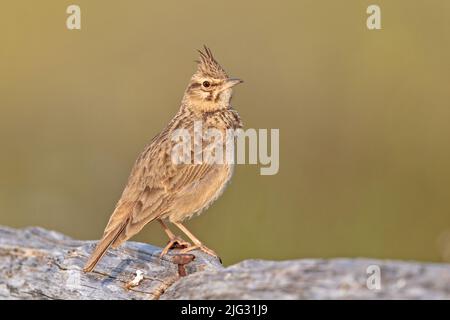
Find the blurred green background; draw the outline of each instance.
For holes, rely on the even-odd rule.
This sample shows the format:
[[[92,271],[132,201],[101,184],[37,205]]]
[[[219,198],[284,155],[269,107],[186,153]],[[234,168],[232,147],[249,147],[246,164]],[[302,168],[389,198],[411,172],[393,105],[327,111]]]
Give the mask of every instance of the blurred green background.
[[[135,159],[152,137],[162,129],[178,109],[183,92],[191,75],[195,70],[196,49],[207,43],[230,75],[245,79],[245,84],[236,88],[233,103],[248,128],[280,128],[280,172],[274,176],[261,176],[257,165],[238,166],[231,185],[220,199],[204,214],[188,222],[187,226],[228,264],[247,258],[286,259],[312,257],[358,256],[439,261],[450,261],[450,1],[375,1],[382,9],[382,31],[369,31],[366,27],[366,9],[373,1],[158,1],[46,1],[4,1],[0,7],[0,224],[17,227],[36,225],[57,230],[79,239],[98,239],[121,193]],[[158,224],[151,224],[133,239],[163,246],[167,240]],[[67,5],[79,4],[82,11],[82,31],[70,31],[65,27]]]

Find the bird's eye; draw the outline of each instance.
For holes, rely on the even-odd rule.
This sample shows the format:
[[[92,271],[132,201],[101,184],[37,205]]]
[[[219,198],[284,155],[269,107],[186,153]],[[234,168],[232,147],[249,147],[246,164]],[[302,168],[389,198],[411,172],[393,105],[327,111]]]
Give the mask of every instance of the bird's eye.
[[[203,87],[207,88],[211,86],[209,85],[211,85],[209,81],[205,81],[202,83]]]

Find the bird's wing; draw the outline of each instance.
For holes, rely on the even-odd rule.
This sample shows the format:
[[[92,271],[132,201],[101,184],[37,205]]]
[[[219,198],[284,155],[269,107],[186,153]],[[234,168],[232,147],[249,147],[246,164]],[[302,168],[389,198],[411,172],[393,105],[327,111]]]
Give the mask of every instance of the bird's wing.
[[[144,225],[153,220],[170,211],[175,204],[176,199],[185,192],[194,188],[199,182],[207,177],[213,171],[214,165],[201,164],[197,165],[177,165],[175,169],[170,171],[170,175],[166,175],[157,188],[153,180],[152,187],[145,187],[136,202],[137,204],[131,212],[131,217],[129,221],[129,229],[134,234],[138,232]]]
[[[163,202],[164,194],[160,175],[164,170],[157,171],[148,169],[148,165],[150,165],[158,159],[148,161],[147,157],[151,152],[151,144],[141,155],[137,160],[132,170],[126,186],[106,227],[102,238],[98,243],[85,265],[83,270],[87,272],[92,271],[110,246],[116,247],[138,232],[148,221],[141,219],[141,213],[145,205],[148,208],[154,208],[148,212],[158,212],[157,209]]]
[[[157,218],[170,211],[177,197],[186,190],[194,188],[197,183],[209,175],[213,170],[216,165],[206,164],[199,164],[195,165],[187,164],[181,164],[177,165],[172,163],[169,152],[164,152],[164,147],[159,144],[158,148],[148,147],[137,160],[132,170],[126,187],[111,217],[105,230],[105,235],[111,231],[120,229],[122,234],[116,238],[111,246],[116,247],[137,233],[149,222]],[[123,228],[118,228],[123,224],[127,225]]]

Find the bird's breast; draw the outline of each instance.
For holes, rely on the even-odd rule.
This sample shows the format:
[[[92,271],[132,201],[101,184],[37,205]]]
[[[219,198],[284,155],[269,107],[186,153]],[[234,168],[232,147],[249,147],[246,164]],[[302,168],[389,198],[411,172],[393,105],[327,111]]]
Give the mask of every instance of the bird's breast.
[[[210,171],[210,173],[202,179],[195,182],[176,199],[175,206],[171,211],[168,218],[171,222],[180,222],[184,220],[189,219],[195,215],[199,214],[210,206],[214,201],[218,199],[223,192],[230,181],[234,170],[234,165],[223,164],[225,165],[214,165],[214,169]]]

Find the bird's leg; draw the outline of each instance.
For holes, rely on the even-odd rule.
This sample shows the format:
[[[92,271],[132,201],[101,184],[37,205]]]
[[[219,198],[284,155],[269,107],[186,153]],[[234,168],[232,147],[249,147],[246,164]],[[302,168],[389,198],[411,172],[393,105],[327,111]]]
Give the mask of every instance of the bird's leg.
[[[191,246],[190,242],[185,241],[179,237],[174,234],[166,225],[161,219],[158,219],[158,221],[169,238],[169,242],[168,243],[162,251],[159,257],[163,257],[166,253],[167,254],[170,249],[177,248],[187,248]]]
[[[181,223],[175,222],[173,223],[184,233],[185,233],[194,244],[194,245],[188,247],[181,250],[180,253],[186,253],[193,250],[198,249],[199,249],[210,255],[219,259],[220,261],[220,257],[212,250],[208,248],[197,238],[183,225]]]

